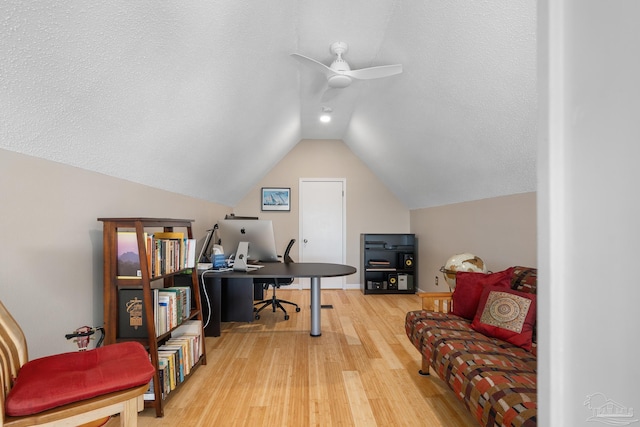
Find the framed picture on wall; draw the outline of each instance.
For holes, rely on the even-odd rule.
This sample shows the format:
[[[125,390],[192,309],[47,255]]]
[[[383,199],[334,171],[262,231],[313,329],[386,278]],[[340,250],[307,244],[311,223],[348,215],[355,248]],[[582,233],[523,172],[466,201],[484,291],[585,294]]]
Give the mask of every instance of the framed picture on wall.
[[[261,207],[262,211],[290,211],[291,207],[290,204],[291,200],[290,196],[291,188],[267,187],[263,187],[261,193]]]

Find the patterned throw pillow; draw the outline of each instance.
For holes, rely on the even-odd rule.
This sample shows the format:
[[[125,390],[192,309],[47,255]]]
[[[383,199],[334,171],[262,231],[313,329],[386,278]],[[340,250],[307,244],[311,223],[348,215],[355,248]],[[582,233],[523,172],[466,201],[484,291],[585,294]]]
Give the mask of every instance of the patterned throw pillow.
[[[537,293],[537,269],[530,267],[514,266],[513,269],[513,274],[512,279],[511,288],[518,291],[532,293]]]
[[[476,313],[483,289],[488,286],[497,285],[505,288],[509,288],[513,267],[503,271],[489,274],[474,272],[460,272],[456,273],[456,286],[452,295],[453,305],[452,313],[472,321]]]
[[[536,318],[536,295],[495,286],[485,288],[480,299],[479,305],[471,326],[475,330],[487,336],[500,339],[506,341],[530,351],[532,347],[532,334]]]

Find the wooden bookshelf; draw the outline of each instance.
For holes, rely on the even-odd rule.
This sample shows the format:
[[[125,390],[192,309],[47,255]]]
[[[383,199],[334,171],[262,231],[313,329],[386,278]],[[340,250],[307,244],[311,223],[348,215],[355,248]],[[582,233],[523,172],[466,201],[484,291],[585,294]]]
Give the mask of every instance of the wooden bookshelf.
[[[105,345],[127,340],[135,340],[141,342],[148,349],[151,361],[156,370],[153,380],[153,400],[145,400],[145,406],[155,408],[156,416],[160,417],[164,416],[164,405],[166,400],[178,392],[180,385],[187,381],[198,367],[206,364],[206,353],[203,330],[200,326],[200,339],[201,354],[182,382],[169,393],[164,393],[160,376],[158,349],[171,338],[172,329],[157,336],[154,308],[153,289],[171,288],[181,278],[180,286],[186,283],[191,289],[191,303],[190,312],[182,322],[196,320],[202,324],[203,317],[197,268],[188,268],[184,265],[165,270],[160,274],[153,270],[148,252],[148,235],[155,233],[166,233],[184,231],[186,239],[193,239],[191,219],[152,218],[137,217],[135,218],[98,218],[103,224],[104,310]],[[142,315],[146,324],[146,333],[144,337],[119,337],[119,289],[141,289],[143,305]],[[118,274],[118,231],[134,231],[139,261],[139,275]],[[166,261],[160,258],[160,262]]]

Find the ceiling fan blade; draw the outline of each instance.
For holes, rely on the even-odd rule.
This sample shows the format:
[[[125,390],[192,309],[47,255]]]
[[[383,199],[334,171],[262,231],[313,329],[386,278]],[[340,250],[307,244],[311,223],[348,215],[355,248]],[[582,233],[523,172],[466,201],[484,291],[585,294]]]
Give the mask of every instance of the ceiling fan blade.
[[[334,70],[327,66],[315,60],[296,53],[291,54],[291,58],[292,57],[301,63],[317,70],[329,77],[336,74]]]
[[[366,68],[357,70],[345,71],[343,74],[347,75],[356,79],[364,80],[369,79],[383,78],[402,73],[403,69],[401,64],[394,65],[389,65]]]

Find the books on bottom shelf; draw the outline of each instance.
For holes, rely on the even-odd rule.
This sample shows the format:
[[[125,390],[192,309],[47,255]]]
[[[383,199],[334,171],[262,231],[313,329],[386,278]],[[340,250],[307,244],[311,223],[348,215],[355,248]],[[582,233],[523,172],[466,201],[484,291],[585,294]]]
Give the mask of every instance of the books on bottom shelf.
[[[160,383],[160,387],[163,399],[180,383],[190,374],[193,366],[197,364],[203,353],[202,322],[199,320],[186,320],[179,327],[172,331],[171,337],[158,347],[158,364]],[[152,379],[149,389],[144,396],[144,400],[154,400],[155,398]]]
[[[193,361],[192,366],[198,361],[203,354],[203,349],[204,343],[202,340],[202,321],[198,320],[189,320],[184,322],[174,330],[171,334],[172,339],[188,338],[192,341],[193,353]]]

